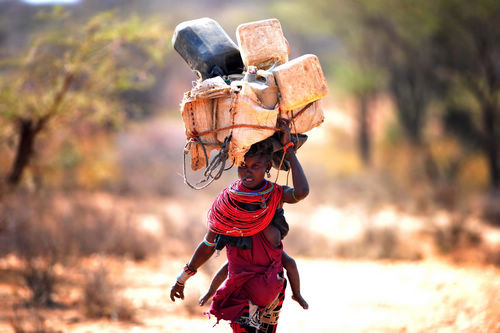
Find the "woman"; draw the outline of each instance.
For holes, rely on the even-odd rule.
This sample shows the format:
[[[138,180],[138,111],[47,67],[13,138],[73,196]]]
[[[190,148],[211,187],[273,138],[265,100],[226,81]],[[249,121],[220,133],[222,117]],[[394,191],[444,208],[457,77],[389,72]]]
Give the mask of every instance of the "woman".
[[[288,120],[278,119],[278,126],[281,131],[281,140],[286,158],[290,163],[294,187],[282,186],[268,181],[264,178],[271,168],[271,150],[263,148],[261,144],[254,145],[245,156],[244,164],[238,167],[239,180],[221,192],[210,209],[208,216],[209,227],[204,239],[199,245],[172,287],[170,295],[173,302],[177,298],[184,299],[184,284],[213,254],[217,248],[227,247],[228,265],[228,278],[224,285],[216,292],[209,311],[219,319],[229,320],[234,332],[275,332],[287,280],[283,276],[282,256],[283,248],[281,242],[279,226],[272,222],[276,212],[285,203],[297,203],[309,194],[309,186],[302,168],[296,156],[291,138]]]

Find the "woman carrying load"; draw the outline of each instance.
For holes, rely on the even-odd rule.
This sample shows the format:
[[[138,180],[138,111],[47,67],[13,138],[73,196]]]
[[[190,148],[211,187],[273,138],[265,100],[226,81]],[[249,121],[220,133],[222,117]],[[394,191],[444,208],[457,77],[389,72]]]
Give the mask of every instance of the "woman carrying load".
[[[296,156],[290,133],[288,120],[278,119],[277,123],[281,133],[280,139],[287,159],[290,163],[294,187],[282,186],[264,179],[272,165],[271,160],[272,148],[266,145],[265,141],[253,145],[247,153],[243,164],[238,167],[238,179],[219,194],[208,213],[208,231],[172,287],[170,295],[173,302],[177,298],[184,299],[184,284],[213,254],[215,250],[226,247],[228,263],[227,268],[228,278],[223,286],[215,292],[209,312],[217,317],[218,321],[222,319],[230,321],[233,332],[275,332],[286,286],[286,280],[283,275],[283,262],[291,265],[288,273],[295,299],[306,309],[307,304],[300,294],[299,279],[294,260],[284,253],[281,240],[288,228],[282,214],[283,203],[294,204],[305,198],[309,192],[308,181]],[[224,266],[220,275],[213,279],[222,282],[224,276]]]

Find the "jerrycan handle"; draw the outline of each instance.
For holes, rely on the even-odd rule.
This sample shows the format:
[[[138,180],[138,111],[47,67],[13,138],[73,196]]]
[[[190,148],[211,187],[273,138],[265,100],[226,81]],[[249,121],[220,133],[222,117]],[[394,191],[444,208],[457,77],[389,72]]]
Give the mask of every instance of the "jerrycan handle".
[[[243,80],[247,82],[255,82],[257,77],[257,68],[254,66],[248,66],[248,69],[244,76]]]
[[[268,86],[274,86],[276,85],[274,77],[274,74],[270,71],[262,70],[258,70],[257,73],[257,81],[261,82],[267,85]]]

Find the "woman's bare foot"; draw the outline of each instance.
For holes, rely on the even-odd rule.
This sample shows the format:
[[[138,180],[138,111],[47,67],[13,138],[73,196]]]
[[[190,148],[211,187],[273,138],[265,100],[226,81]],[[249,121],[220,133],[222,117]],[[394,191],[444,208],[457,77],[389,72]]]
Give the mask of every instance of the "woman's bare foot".
[[[308,309],[308,304],[303,297],[299,294],[297,295],[292,295],[292,299],[299,303],[303,308],[304,309]]]

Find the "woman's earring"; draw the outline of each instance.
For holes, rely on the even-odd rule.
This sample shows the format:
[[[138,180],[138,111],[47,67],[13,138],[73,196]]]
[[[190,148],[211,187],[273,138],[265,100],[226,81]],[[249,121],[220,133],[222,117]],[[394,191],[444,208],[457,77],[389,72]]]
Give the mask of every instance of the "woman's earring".
[[[268,169],[267,168],[266,173],[267,178],[271,178],[270,170]]]

